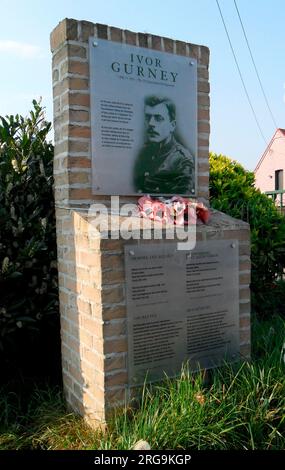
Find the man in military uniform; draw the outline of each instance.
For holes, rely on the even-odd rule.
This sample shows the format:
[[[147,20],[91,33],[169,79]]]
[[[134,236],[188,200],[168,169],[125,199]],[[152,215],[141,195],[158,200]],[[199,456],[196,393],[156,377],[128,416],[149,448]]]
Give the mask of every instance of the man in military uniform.
[[[149,194],[181,194],[190,195],[195,192],[194,159],[190,152],[181,144],[176,140],[174,134],[176,126],[176,112],[174,103],[170,100],[166,98],[159,98],[155,96],[145,98],[145,122],[146,142],[135,163],[134,172],[134,182],[136,191]]]

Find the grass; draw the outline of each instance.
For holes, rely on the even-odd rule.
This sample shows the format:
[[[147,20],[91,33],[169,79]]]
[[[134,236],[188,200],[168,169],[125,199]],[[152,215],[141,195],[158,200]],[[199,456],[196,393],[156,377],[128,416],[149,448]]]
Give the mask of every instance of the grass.
[[[177,379],[165,379],[163,383],[145,387],[139,405],[134,409],[129,408],[116,414],[106,432],[91,430],[82,419],[71,413],[67,413],[60,388],[34,387],[25,395],[7,391],[7,387],[0,392],[0,449],[129,449],[140,439],[148,440],[152,449],[266,449],[279,450],[285,448],[285,369],[283,344],[285,337],[285,320],[275,315],[270,321],[254,321],[253,330],[253,359],[251,363],[227,364],[210,372],[206,381],[204,372],[192,376],[186,365]]]

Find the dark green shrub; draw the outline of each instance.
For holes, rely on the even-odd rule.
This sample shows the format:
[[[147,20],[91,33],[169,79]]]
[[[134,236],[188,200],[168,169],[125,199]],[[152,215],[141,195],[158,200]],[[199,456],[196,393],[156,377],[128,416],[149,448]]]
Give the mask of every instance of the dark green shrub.
[[[20,367],[28,357],[31,362],[42,364],[44,358],[54,349],[58,350],[58,306],[55,221],[52,172],[53,160],[53,145],[46,140],[51,124],[45,121],[42,105],[33,100],[33,109],[27,118],[17,115],[0,118],[0,293],[0,346],[2,355],[10,366],[12,358]]]
[[[285,218],[274,205],[273,201],[254,187],[254,174],[246,170],[238,163],[222,155],[212,154],[210,156],[210,198],[211,206],[236,218],[241,219],[249,223],[251,228],[251,251],[252,273],[251,284],[253,307],[258,314],[266,316],[277,311],[284,313],[285,308],[280,304],[276,292],[283,292],[282,298],[285,298],[285,288],[282,282],[277,283],[285,266]]]

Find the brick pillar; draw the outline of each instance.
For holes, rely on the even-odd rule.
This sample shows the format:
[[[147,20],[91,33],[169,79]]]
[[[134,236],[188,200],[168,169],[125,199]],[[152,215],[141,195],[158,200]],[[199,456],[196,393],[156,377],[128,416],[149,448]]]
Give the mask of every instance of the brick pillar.
[[[198,63],[198,167],[197,196],[208,201],[209,171],[209,135],[210,131],[209,114],[209,49],[203,46],[195,45],[153,35],[139,33],[135,33],[104,25],[70,19],[64,19],[54,30],[51,34],[51,47],[53,55],[53,84],[54,108],[55,150],[54,172],[55,180],[55,194],[57,202],[75,206],[82,205],[88,205],[99,198],[91,194],[91,150],[89,68],[88,41],[90,36],[148,48],[197,59]],[[137,199],[129,197],[128,202]]]

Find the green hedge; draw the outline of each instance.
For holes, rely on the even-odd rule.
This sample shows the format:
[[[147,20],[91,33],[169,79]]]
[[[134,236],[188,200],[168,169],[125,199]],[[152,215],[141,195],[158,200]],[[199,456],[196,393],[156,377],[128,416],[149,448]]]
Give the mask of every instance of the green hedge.
[[[285,218],[274,205],[273,201],[254,187],[254,173],[247,171],[238,163],[225,156],[210,153],[210,202],[212,207],[249,223],[251,228],[251,251],[252,273],[251,284],[253,307],[258,314],[265,316],[270,315],[277,311],[284,314],[285,287],[280,277],[285,265]]]
[[[12,116],[0,117],[0,347],[4,358],[10,366],[12,358],[16,366],[22,367],[29,357],[31,371],[34,365],[40,368],[48,357],[53,358],[53,350],[58,351],[59,338],[57,277],[55,217],[53,190],[53,145],[46,140],[52,124],[45,121],[43,108],[40,103],[33,101],[33,108],[28,117]]]

